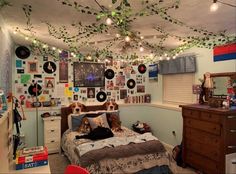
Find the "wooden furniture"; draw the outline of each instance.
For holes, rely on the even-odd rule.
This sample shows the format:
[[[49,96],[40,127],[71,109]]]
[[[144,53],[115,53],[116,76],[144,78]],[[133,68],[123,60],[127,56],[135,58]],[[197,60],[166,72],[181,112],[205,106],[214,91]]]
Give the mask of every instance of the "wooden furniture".
[[[48,161],[48,165],[37,167],[25,169],[19,170],[15,170],[15,164],[13,164],[12,171],[11,169],[9,173],[12,174],[10,173],[15,174],[51,174],[49,162]]]
[[[60,149],[61,139],[61,117],[59,116],[49,116],[51,117],[43,118],[44,124],[44,147],[45,145],[48,149],[48,153],[57,153],[57,152],[61,153],[61,147]]]
[[[236,153],[236,110],[231,110],[211,108],[206,105],[202,105],[194,104],[192,105],[182,105],[183,127],[183,159],[184,163],[193,167],[205,173],[213,174],[219,174],[226,173],[225,163],[227,163],[226,159],[226,155],[229,154]]]
[[[13,143],[12,139],[13,133],[13,124],[12,113],[12,109],[10,106],[9,109],[5,112],[3,113],[1,118],[0,119],[0,173],[8,173],[10,168],[10,164],[12,160],[13,156]]]

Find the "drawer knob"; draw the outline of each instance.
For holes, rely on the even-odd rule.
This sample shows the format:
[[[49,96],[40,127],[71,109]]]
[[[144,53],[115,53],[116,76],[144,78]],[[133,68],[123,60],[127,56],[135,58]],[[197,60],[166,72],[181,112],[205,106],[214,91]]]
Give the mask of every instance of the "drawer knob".
[[[230,132],[232,133],[236,133],[236,130],[235,129],[231,129]]]
[[[236,117],[236,116],[227,116],[228,119],[235,119]]]
[[[51,143],[56,142],[53,140],[51,140]]]
[[[53,119],[49,121],[55,121]]]
[[[228,146],[229,149],[236,149],[236,146]]]
[[[51,132],[54,132],[56,130],[51,130]]]

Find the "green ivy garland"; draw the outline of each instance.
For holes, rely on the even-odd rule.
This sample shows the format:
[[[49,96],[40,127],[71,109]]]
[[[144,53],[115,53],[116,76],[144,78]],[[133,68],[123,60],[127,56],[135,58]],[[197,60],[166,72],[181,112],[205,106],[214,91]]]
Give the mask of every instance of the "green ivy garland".
[[[3,7],[7,6],[11,6],[11,3],[7,0],[0,0],[0,11]]]

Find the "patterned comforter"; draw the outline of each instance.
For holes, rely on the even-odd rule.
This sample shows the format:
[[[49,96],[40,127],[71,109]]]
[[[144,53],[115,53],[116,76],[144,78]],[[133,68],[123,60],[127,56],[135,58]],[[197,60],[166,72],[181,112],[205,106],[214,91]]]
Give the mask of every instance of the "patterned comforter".
[[[127,128],[122,127],[123,131],[121,132],[114,132],[114,137],[103,140],[94,141],[87,139],[80,139],[76,140],[74,135],[79,135],[79,133],[68,130],[65,132],[62,138],[62,148],[72,164],[77,164],[87,168],[91,174],[104,173],[102,174],[111,173],[134,173],[138,171],[156,166],[167,165],[169,164],[169,158],[162,144],[153,136],[149,133],[140,135]]]

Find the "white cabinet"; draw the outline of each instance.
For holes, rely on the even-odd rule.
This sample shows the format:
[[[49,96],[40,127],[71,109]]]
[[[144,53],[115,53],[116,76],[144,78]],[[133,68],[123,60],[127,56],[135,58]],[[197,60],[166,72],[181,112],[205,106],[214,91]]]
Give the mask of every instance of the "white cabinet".
[[[44,147],[45,145],[48,149],[48,153],[54,153],[61,152],[60,143],[61,145],[61,117],[59,116],[50,116],[52,117],[43,118],[44,124]]]

